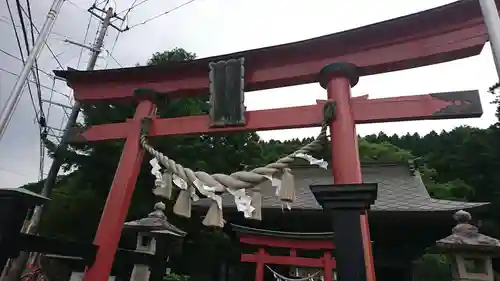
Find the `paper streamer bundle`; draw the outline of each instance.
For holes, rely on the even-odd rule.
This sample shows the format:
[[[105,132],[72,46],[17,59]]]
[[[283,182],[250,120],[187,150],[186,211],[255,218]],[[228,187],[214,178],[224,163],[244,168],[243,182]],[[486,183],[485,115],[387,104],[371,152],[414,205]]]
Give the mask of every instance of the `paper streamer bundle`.
[[[191,189],[188,185],[188,183],[181,178],[176,175],[173,175],[173,183],[178,187],[181,189],[173,209],[174,213],[178,215],[186,218],[190,218],[191,216],[191,209],[192,205],[191,198]]]
[[[202,223],[206,226],[217,227],[221,228],[224,226],[224,222],[222,208],[217,205],[217,203],[213,202],[210,207]]]
[[[238,211],[243,213],[245,218],[251,218],[253,213],[255,209],[251,204],[252,200],[251,196],[247,195],[245,189],[234,189],[228,188],[227,191],[233,196],[236,207]]]
[[[223,227],[224,223],[222,207],[222,200],[221,196],[217,195],[215,192],[215,188],[211,187],[203,182],[199,180],[194,180],[193,184],[200,193],[206,197],[212,200],[212,203],[202,223],[206,226],[217,227]],[[216,184],[212,182],[211,184]]]
[[[152,167],[151,172],[155,177],[155,181],[154,183],[155,187],[153,189],[153,193],[155,196],[159,196],[166,199],[170,199],[172,187],[171,174],[166,171],[163,174],[159,171],[161,171],[161,167],[158,162],[157,159],[153,159],[149,162]]]
[[[283,202],[290,203],[294,201],[295,199],[295,189],[294,176],[290,168],[285,168],[282,173],[281,176],[281,181],[280,186],[278,190],[278,195],[281,201]]]
[[[220,183],[213,180],[208,174],[198,172],[199,179],[195,180],[190,184],[178,176],[167,169],[163,170],[155,157],[150,162],[152,167],[151,172],[155,177],[155,186],[153,193],[166,199],[170,199],[172,195],[173,186],[179,187],[180,191],[175,203],[173,210],[175,214],[187,218],[191,217],[192,202],[198,200],[196,189],[201,194],[212,200],[212,202],[203,221],[204,226],[220,227],[224,227],[222,197],[214,192],[221,189]],[[284,203],[283,207],[290,209],[292,203],[296,197],[294,176],[291,168],[283,168],[277,173],[265,176],[269,181],[262,182],[248,191],[244,189],[233,189],[225,186],[225,190],[234,197],[234,201],[238,211],[243,213],[246,219],[262,220],[262,202],[263,198],[261,190],[272,186],[276,187],[276,196]],[[321,159],[316,159],[308,154],[298,153],[292,156],[294,157],[304,159],[312,165],[317,165],[326,170],[328,163]]]
[[[252,189],[251,204],[251,205],[254,209],[250,218],[251,219],[261,221],[262,219],[262,196],[260,188],[261,184],[256,187]]]

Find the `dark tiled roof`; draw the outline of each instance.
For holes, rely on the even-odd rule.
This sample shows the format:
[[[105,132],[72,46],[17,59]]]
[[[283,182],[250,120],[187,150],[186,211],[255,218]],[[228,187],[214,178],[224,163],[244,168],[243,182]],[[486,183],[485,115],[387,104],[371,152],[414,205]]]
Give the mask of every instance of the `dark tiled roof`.
[[[363,180],[367,183],[378,183],[378,198],[375,203],[370,209],[375,212],[386,211],[450,211],[473,208],[489,204],[483,202],[477,203],[432,199],[426,189],[418,172],[411,172],[407,165],[399,164],[370,164],[362,166]],[[321,210],[322,208],[315,199],[309,187],[311,184],[331,184],[333,181],[330,170],[321,169],[315,166],[294,168],[296,193],[296,199],[291,206],[292,210]],[[268,189],[262,191],[263,195],[263,208],[282,208],[282,204],[274,194],[274,189]],[[223,194],[223,204],[226,208],[234,207],[234,201],[232,196],[228,194]],[[202,199],[194,204],[200,206],[209,206],[211,199]]]

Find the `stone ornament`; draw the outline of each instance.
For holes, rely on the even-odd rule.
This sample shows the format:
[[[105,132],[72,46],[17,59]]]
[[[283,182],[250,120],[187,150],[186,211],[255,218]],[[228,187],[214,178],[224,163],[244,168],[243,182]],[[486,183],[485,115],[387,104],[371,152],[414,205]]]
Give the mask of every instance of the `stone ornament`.
[[[459,281],[463,280],[478,281],[494,281],[494,274],[492,264],[492,257],[500,256],[500,241],[492,237],[481,234],[476,226],[472,225],[470,222],[472,218],[468,212],[461,210],[454,214],[453,218],[457,221],[457,225],[453,227],[451,235],[440,240],[436,243],[441,252],[449,256],[452,261],[452,267],[453,279]]]

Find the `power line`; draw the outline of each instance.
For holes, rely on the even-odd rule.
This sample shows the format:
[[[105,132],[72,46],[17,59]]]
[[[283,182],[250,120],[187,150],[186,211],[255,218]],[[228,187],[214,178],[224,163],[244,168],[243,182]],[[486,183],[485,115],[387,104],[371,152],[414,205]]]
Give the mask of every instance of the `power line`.
[[[9,12],[10,20],[12,24],[16,39],[18,48],[19,49],[21,58],[20,59],[23,63],[24,65],[24,53],[23,53],[19,37],[14,21],[11,8],[8,0],[5,0],[8,11]]]
[[[32,19],[29,4],[30,6],[29,0],[26,0],[28,7],[28,13],[23,9],[21,5],[20,0],[16,0],[17,11],[19,18],[27,52],[29,55],[30,49],[29,42],[25,24],[24,21],[23,12],[28,18],[30,22],[30,28],[32,39],[33,46],[35,41],[33,29],[34,25]],[[36,59],[34,63],[34,68],[31,69],[33,75],[36,82],[37,93],[38,107],[38,113],[37,120],[40,126],[40,133],[43,138],[42,134],[46,129],[46,122],[41,101],[41,94],[42,96],[40,85],[40,81],[38,71],[38,64]]]
[[[59,33],[57,32],[51,31],[51,34],[49,35],[54,35],[60,37],[62,37],[64,39],[69,39],[71,38],[67,36]],[[0,22],[7,24],[12,25],[10,21],[4,16],[0,15]],[[21,26],[19,25],[14,24],[15,27],[17,28],[21,28]],[[64,40],[53,38],[51,38],[59,41],[63,41]]]
[[[128,27],[128,31],[129,30],[138,26],[143,25],[160,17],[170,13],[187,5],[197,0],[190,0],[186,2],[162,13],[152,17],[137,24]]]
[[[65,69],[64,68],[51,48],[46,41],[45,44],[47,48],[54,58],[58,64],[61,69]],[[34,28],[38,35],[40,33],[38,29],[33,23],[31,20],[31,27]],[[22,7],[20,7],[22,12],[27,16],[30,17]],[[23,23],[21,23],[21,28],[23,25]],[[20,0],[16,0],[18,1]],[[20,16],[21,18],[21,15]]]
[[[31,10],[31,6],[29,0],[26,0],[26,4],[28,13],[28,18],[30,22],[31,27],[30,30],[32,41],[33,46],[35,42],[35,39],[33,29],[34,24],[33,21]]]
[[[109,57],[111,57],[111,58],[119,67],[123,68],[123,67],[114,57],[111,53],[110,51],[106,50],[105,50],[107,54],[108,52]]]
[[[128,26],[128,15],[132,9],[148,1],[149,0],[144,0],[137,4],[136,5],[137,0],[134,0],[134,1],[128,9],[124,10],[119,13],[117,13],[117,15],[121,13],[126,12],[124,16],[120,25],[119,29],[122,29],[124,24],[126,20],[127,22],[127,26],[124,30],[124,31],[129,29]],[[111,49],[108,53],[111,57],[119,38],[122,32],[119,31],[116,36]],[[119,20],[119,18],[116,19]],[[120,65],[119,62],[118,65]]]
[[[20,75],[11,71],[0,67],[0,71],[2,71],[9,74],[14,76],[19,77]],[[71,98],[70,96],[61,92],[54,90],[54,92],[59,94],[69,99]],[[46,89],[48,90],[52,90],[51,87],[45,86],[47,85],[40,84],[41,87]],[[27,80],[32,83],[36,83],[36,82],[32,80]]]
[[[15,28],[13,15],[12,12],[9,1],[5,0],[6,4],[9,14],[13,27],[17,43],[18,48],[20,53],[23,64],[25,63],[24,57],[24,53],[23,53],[19,35],[16,28]],[[30,98],[32,102],[33,108],[35,112],[36,117],[38,120],[38,115],[34,101],[33,95],[30,84],[29,82],[27,85]],[[2,109],[6,111],[6,108]]]
[[[52,85],[49,97],[49,101],[51,101],[52,101],[54,92],[55,84],[56,79],[54,78],[52,81]],[[52,104],[53,103],[49,102],[49,105],[47,110],[47,114],[46,117],[48,121],[50,116],[50,111]]]
[[[0,52],[4,53],[4,54],[17,60],[22,62],[22,59],[2,49],[0,49]]]
[[[85,12],[86,14],[87,12],[87,10],[81,7],[77,4],[70,0],[67,0],[67,2],[71,4],[73,6],[80,10]]]
[[[30,98],[33,108],[35,112],[35,116],[38,124],[40,140],[40,157],[44,159],[44,150],[42,146],[42,140],[46,138],[47,131],[47,127],[45,115],[43,109],[43,105],[41,101],[42,95],[38,71],[38,64],[36,58],[33,65],[31,69],[32,74],[36,82],[38,109],[35,103],[35,99],[30,91]],[[30,22],[30,27],[32,38],[32,43],[34,47],[34,41],[35,43],[33,29],[35,28],[32,19],[31,14],[26,12],[21,5],[20,0],[16,0],[17,11],[21,26],[21,30],[23,34],[26,49],[28,56],[30,53],[30,49],[23,13],[26,15]],[[43,174],[43,167],[40,162],[39,168],[41,168]],[[29,0],[27,0],[27,4],[29,5]],[[30,10],[29,6],[28,8],[29,12]]]
[[[89,18],[89,20],[87,26],[84,38],[83,43],[86,44],[86,42],[88,35],[92,19],[92,15],[90,13]],[[77,69],[79,68],[79,64],[80,64],[83,53],[84,48],[81,48],[80,51],[78,60],[77,65]]]
[[[44,111],[42,101],[42,95],[41,91],[39,73],[39,68],[36,60],[34,64],[35,68],[35,72],[37,84],[37,88],[38,94],[37,96],[38,100],[39,114],[40,116],[38,120],[39,126],[40,141],[39,144],[39,180],[43,179],[44,166],[45,158],[45,147],[43,143],[42,139],[47,137],[48,130],[47,125],[47,120]],[[30,23],[30,30],[33,47],[35,43],[34,29],[35,24],[34,26],[31,10],[30,0],[26,0],[26,5],[28,13],[28,19]],[[15,0],[18,2],[18,7],[21,8],[19,0]],[[23,15],[20,13],[20,18]]]
[[[136,4],[137,0],[135,0],[128,9],[123,10],[117,13],[117,15],[119,15],[125,12],[125,14],[123,18],[126,18],[127,14],[133,9],[149,1],[150,0],[144,0]]]
[[[23,62],[24,61],[20,58],[2,49],[0,49],[0,52],[4,54],[21,62]],[[38,70],[43,74],[44,74],[50,78],[52,78],[51,79],[55,77],[54,75],[44,70],[40,69]]]

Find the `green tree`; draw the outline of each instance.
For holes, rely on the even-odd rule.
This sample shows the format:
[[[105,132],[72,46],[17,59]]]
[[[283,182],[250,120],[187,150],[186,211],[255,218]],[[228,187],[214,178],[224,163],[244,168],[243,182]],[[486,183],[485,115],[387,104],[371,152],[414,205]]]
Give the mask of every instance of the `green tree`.
[[[410,151],[424,163],[427,168],[422,174],[428,190],[434,198],[491,202],[491,211],[484,215],[482,230],[490,235],[496,236],[500,235],[500,222],[498,218],[500,214],[500,196],[496,189],[500,184],[500,145],[500,128],[497,123],[488,128],[483,129],[464,126],[456,128],[448,132],[444,131],[440,133],[432,132],[424,136],[420,136],[413,141],[406,136],[397,137],[390,140],[391,143],[403,149]],[[373,143],[381,143],[389,141],[384,134],[366,136],[366,139]]]

